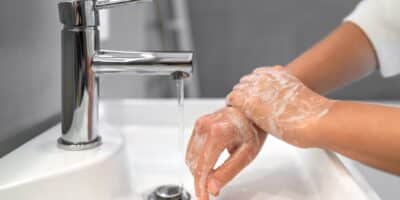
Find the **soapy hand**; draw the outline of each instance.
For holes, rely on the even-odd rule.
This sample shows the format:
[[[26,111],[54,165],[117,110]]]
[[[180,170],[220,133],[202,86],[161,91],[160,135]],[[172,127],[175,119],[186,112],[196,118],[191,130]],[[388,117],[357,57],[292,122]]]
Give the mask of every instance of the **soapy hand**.
[[[281,66],[265,67],[256,69],[252,74],[243,77],[233,90],[227,97],[227,104],[232,106],[243,112],[250,120],[265,131],[278,137],[291,144],[302,147],[309,147],[313,136],[307,135],[307,127],[310,126],[327,113],[332,105],[332,101],[314,92],[308,88],[299,80]]]
[[[197,120],[195,127],[188,146],[186,157],[186,162],[192,173],[195,179],[195,185],[196,195],[198,200],[209,200],[209,193],[215,196],[219,194],[220,189],[230,181],[244,168],[254,159],[260,150],[267,136],[265,132],[258,128],[241,113],[237,109],[230,107],[226,107],[212,114],[204,116]],[[222,165],[215,169],[217,160],[225,149],[230,153],[230,156]]]

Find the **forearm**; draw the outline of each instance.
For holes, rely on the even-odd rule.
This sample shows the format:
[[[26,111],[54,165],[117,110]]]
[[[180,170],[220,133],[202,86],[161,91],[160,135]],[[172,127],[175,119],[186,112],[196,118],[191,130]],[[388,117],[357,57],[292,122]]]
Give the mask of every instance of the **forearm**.
[[[390,107],[357,102],[352,102],[336,101],[331,108],[328,114],[322,118],[313,126],[311,131],[315,136],[315,146],[337,152],[364,163],[393,173],[400,174],[400,124],[398,120],[400,119],[400,108]]]
[[[352,23],[346,22],[339,27],[327,37],[310,49],[287,65],[287,67],[291,73],[300,79],[306,86],[319,93],[326,93],[335,89],[346,85],[351,82],[362,78],[366,76],[376,69],[377,65],[377,61],[374,50],[368,39],[359,27]]]

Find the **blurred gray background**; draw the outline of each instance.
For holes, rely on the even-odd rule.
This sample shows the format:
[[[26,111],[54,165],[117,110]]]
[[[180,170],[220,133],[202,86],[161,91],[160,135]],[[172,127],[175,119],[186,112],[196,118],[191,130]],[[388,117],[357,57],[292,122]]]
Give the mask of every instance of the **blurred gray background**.
[[[176,10],[169,4],[172,0],[158,1],[157,7],[151,4],[138,4],[121,8],[116,8],[106,14],[108,31],[102,42],[104,48],[127,50],[165,49],[169,50],[184,49],[191,49],[193,44],[197,54],[196,77],[188,85],[188,95],[194,97],[224,97],[242,75],[248,73],[255,67],[264,65],[285,64],[319,40],[340,23],[343,18],[354,8],[358,1],[354,0],[240,0],[188,0],[188,11],[193,35],[188,34],[188,30],[181,32],[171,29],[168,19],[177,17]],[[60,33],[61,27],[57,15],[57,0],[2,0],[0,11],[0,93],[0,156],[9,152],[44,130],[59,122],[61,88],[60,81]],[[169,79],[158,77],[145,78],[123,76],[105,77],[101,81],[101,98],[162,97],[174,97],[174,85]],[[395,77],[384,80],[376,73],[366,79],[330,95],[333,97],[347,99],[400,99],[400,77]],[[399,199],[400,178],[356,164],[383,199]]]
[[[351,12],[359,1],[355,0],[304,0],[300,1],[292,0],[227,0],[223,1],[209,0],[193,1],[189,4],[196,50],[199,58],[199,67],[198,71],[200,79],[201,95],[208,97],[221,97],[227,94],[231,88],[238,80],[240,76],[251,72],[254,67],[279,64],[284,65],[293,59],[322,38],[334,28],[340,24],[343,18]],[[350,99],[387,99],[398,98],[400,94],[400,81],[399,77],[387,79],[382,79],[378,72],[374,75],[349,87],[334,93],[331,97]]]

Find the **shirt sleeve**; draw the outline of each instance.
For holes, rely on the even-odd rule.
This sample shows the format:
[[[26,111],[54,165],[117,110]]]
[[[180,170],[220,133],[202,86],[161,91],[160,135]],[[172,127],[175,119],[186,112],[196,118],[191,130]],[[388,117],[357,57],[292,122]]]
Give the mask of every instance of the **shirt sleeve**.
[[[362,0],[353,12],[343,20],[352,22],[361,28],[370,40],[376,52],[379,64],[381,74],[385,77],[393,76],[400,73],[400,14],[398,13],[400,10],[400,0]]]

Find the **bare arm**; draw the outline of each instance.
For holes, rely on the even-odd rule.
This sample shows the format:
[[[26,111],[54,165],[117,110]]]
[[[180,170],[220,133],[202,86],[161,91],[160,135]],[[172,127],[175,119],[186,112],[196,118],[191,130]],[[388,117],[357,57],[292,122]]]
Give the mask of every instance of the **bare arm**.
[[[338,152],[351,158],[395,174],[400,174],[400,128],[399,124],[400,114],[400,108],[389,107],[385,106],[354,102],[336,101],[328,114],[319,120],[314,125],[310,126],[311,130],[304,130],[316,136],[314,143],[316,147],[327,149]]]
[[[393,173],[400,174],[400,126],[398,122],[400,118],[400,109],[396,108],[357,102],[336,101],[331,109],[329,113],[315,124],[311,130],[306,130],[308,135],[313,135],[317,136],[313,142],[315,146],[341,153],[351,158],[367,164]],[[373,48],[367,37],[357,25],[348,22],[343,24],[323,40],[302,55],[297,58],[287,66],[288,70],[303,82],[308,87],[318,93],[326,93],[338,88],[342,87],[354,81],[365,77],[377,68],[377,59]]]
[[[351,82],[362,78],[374,71],[377,67],[377,59],[373,47],[367,37],[358,26],[350,22],[346,22],[339,27],[323,40],[287,65],[287,69],[307,86],[311,89],[320,94],[326,93],[334,89],[345,86]]]

